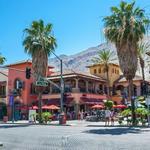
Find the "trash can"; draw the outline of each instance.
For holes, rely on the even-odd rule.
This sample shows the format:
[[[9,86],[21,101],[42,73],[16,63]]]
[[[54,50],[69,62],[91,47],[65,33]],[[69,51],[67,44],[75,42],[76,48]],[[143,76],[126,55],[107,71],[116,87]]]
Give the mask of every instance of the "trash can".
[[[5,122],[5,124],[8,120],[8,116],[4,116],[3,118],[3,122]]]
[[[59,115],[59,124],[61,125],[62,124],[66,124],[66,115],[63,113]]]

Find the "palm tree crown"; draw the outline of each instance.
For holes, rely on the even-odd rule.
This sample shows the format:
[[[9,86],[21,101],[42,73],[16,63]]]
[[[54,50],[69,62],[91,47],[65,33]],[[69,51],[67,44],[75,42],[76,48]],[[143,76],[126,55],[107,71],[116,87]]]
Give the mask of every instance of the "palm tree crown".
[[[113,58],[115,54],[114,53],[114,52],[108,49],[104,49],[98,52],[98,57],[94,57],[92,60],[94,63],[99,64],[104,64],[105,68],[106,71],[107,68],[109,63],[113,61],[115,59]]]
[[[7,59],[0,54],[0,64],[3,65],[6,60]]]
[[[110,63],[114,60],[115,60],[114,56],[115,56],[114,52],[108,49],[104,49],[98,52],[98,57],[94,57],[92,60],[94,63],[99,64],[103,64],[104,65],[104,69],[106,73],[107,87],[107,91],[108,95],[111,95],[109,88],[110,88],[109,75],[109,63]]]
[[[32,56],[32,66],[35,73],[41,76],[46,76],[47,67],[48,63],[48,57],[51,53],[52,50],[53,52],[56,46],[56,40],[52,34],[52,24],[50,24],[44,25],[43,19],[38,21],[33,21],[31,27],[24,30],[25,36],[25,38],[23,42],[23,46],[25,47],[25,52]]]
[[[112,7],[111,10],[112,14],[111,15],[104,18],[105,32],[105,34],[106,38],[115,44],[117,49],[117,52],[119,59],[120,66],[123,73],[127,80],[130,80],[134,78],[137,68],[137,51],[138,43],[143,37],[146,31],[147,25],[149,24],[149,20],[146,17],[143,9],[138,8],[140,7],[135,7],[135,2],[129,3],[129,4],[123,1],[120,3],[120,7]]]
[[[143,81],[145,81],[145,76],[144,72],[145,62],[144,58],[146,53],[150,48],[150,44],[141,42],[138,44],[138,50],[137,48],[138,52],[138,56],[140,65],[142,71]]]

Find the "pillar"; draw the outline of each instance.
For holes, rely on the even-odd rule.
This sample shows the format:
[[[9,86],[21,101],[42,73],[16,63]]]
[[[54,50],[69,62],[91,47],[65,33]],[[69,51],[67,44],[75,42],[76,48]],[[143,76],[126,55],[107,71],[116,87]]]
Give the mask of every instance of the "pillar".
[[[88,89],[88,81],[86,81],[86,92],[88,93],[89,92]]]
[[[78,119],[79,108],[79,104],[77,103],[76,102],[74,106],[75,114],[75,118]]]
[[[138,86],[136,87],[137,95],[138,96],[142,95],[141,94],[141,86]]]

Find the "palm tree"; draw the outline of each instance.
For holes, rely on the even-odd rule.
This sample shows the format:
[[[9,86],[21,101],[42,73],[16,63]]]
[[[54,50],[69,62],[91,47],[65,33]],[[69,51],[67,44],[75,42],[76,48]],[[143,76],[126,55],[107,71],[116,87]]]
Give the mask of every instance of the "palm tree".
[[[146,43],[144,43],[140,42],[138,46],[138,55],[140,66],[142,71],[143,83],[145,80],[145,75],[144,71],[145,63],[144,58],[146,53],[149,49],[150,48],[150,44]]]
[[[98,57],[94,57],[92,60],[94,63],[99,64],[103,64],[104,65],[104,69],[106,73],[107,87],[107,93],[110,97],[111,94],[110,91],[110,87],[109,72],[109,63],[113,61],[115,59],[113,58],[115,54],[114,53],[114,52],[108,49],[102,49],[104,50],[100,50],[98,53]]]
[[[52,24],[50,24],[44,25],[43,19],[38,21],[33,21],[31,26],[29,27],[31,28],[27,28],[24,30],[25,36],[25,38],[23,42],[23,45],[25,49],[25,52],[31,56],[32,58],[32,66],[34,73],[36,81],[41,77],[46,77],[47,75],[48,61],[48,57],[55,48],[56,46],[56,40],[53,35],[52,32]],[[42,114],[41,105],[41,99],[44,88],[39,87],[35,88],[37,89],[39,101],[39,121],[41,124],[41,112]]]
[[[145,63],[144,58],[146,53],[149,49],[150,48],[150,44],[146,43],[140,42],[138,46],[138,54],[139,62],[142,72],[143,84],[144,88],[146,83],[145,82],[145,72],[144,74]]]
[[[133,79],[137,70],[138,56],[138,50],[137,52],[138,47],[138,43],[143,37],[146,32],[147,25],[149,24],[149,20],[146,18],[144,10],[139,8],[140,7],[135,7],[135,2],[129,3],[122,1],[121,2],[119,7],[111,7],[111,11],[112,13],[111,15],[104,18],[105,34],[106,38],[111,42],[115,44],[117,50],[117,54],[119,59],[119,63],[124,76],[129,83],[129,100],[131,101],[132,107],[132,114],[133,126],[135,123],[135,118],[136,120],[134,101],[132,100],[133,90]]]
[[[0,64],[3,65],[6,60],[7,59],[0,54]]]

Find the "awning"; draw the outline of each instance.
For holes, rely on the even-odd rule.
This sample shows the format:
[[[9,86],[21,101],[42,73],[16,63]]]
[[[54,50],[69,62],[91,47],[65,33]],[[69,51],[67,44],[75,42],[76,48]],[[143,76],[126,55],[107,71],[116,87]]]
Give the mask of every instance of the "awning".
[[[81,97],[81,102],[83,102],[85,104],[92,104],[90,105],[97,104],[103,104],[103,100],[101,99],[87,98],[85,98]]]

